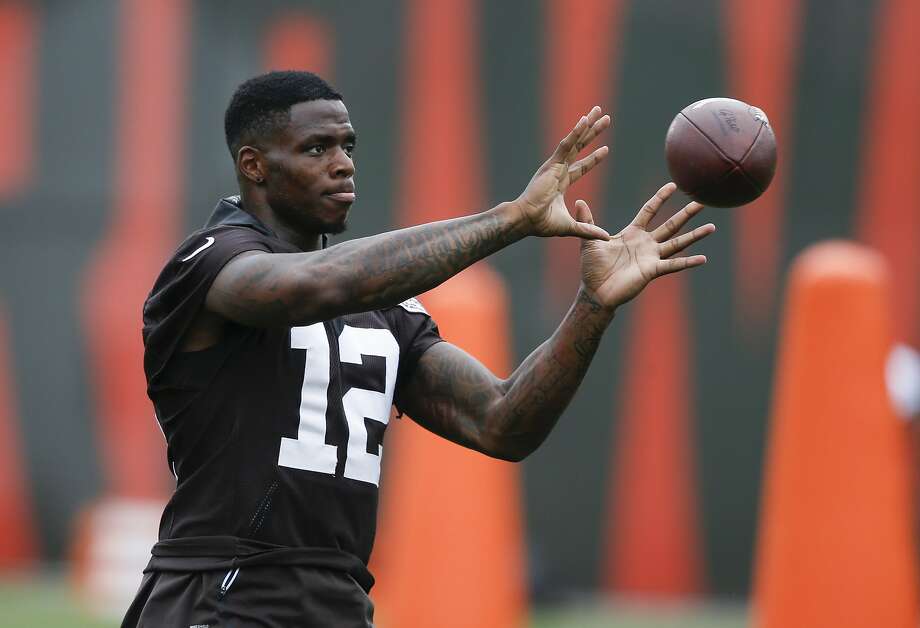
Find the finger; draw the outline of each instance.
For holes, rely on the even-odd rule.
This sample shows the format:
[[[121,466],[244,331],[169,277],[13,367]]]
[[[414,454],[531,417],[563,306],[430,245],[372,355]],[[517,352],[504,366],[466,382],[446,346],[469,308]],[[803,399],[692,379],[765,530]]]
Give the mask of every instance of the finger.
[[[645,228],[656,214],[664,202],[673,194],[677,186],[673,183],[668,183],[660,188],[653,197],[648,200],[641,208],[631,224],[638,227]]]
[[[602,115],[602,110],[600,106],[596,105],[588,112],[587,116],[589,124],[592,125],[600,119]]]
[[[569,184],[572,184],[586,174],[605,158],[609,152],[608,146],[602,146],[594,151],[588,156],[574,163],[569,169]]]
[[[695,215],[699,213],[704,207],[701,203],[691,202],[652,232],[652,238],[659,242],[664,242],[680,231],[683,226]]]
[[[596,137],[610,126],[612,122],[610,115],[605,114],[592,122],[590,127],[586,130],[582,139],[582,148],[590,144]],[[598,114],[600,114],[600,108],[596,107]]]
[[[574,215],[576,221],[589,224],[595,224],[591,211],[586,201],[580,199],[576,201]]]
[[[559,144],[550,158],[550,162],[563,163],[566,161],[569,154],[576,146],[580,137],[589,126],[587,121],[587,117],[582,116],[569,134],[561,140]]]
[[[711,234],[716,231],[715,224],[709,223],[689,232],[669,240],[659,245],[659,254],[662,259],[670,257]]]
[[[570,164],[586,146],[602,131],[610,125],[610,116],[601,116],[601,107],[595,106],[584,116],[588,123],[576,139],[565,158]]]
[[[573,223],[569,235],[585,239],[598,240],[610,240],[610,234],[605,230],[589,222],[580,222],[576,220]]]
[[[586,127],[582,130],[582,136],[589,129],[598,121],[601,116],[601,108],[598,106],[594,106],[582,117],[586,118],[587,123]]]
[[[694,255],[696,256],[682,257],[659,261],[656,270],[656,275],[661,276],[681,271],[690,268],[700,266],[706,263],[707,259],[705,255]]]
[[[599,134],[608,128],[611,123],[611,119],[609,115],[604,115],[592,121],[592,116],[599,115],[601,111],[599,107],[595,107],[588,115],[589,126],[587,126],[568,155],[567,161],[572,162],[582,150],[593,142]]]

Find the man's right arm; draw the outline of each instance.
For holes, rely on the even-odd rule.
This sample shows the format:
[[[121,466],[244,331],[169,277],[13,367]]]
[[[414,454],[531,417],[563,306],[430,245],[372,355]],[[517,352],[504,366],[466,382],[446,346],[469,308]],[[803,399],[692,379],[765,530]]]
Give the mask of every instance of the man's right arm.
[[[231,260],[218,275],[207,296],[207,308],[233,321],[252,326],[283,326],[306,325],[345,314],[387,307],[431,289],[475,262],[528,235],[526,220],[512,203],[505,203],[476,215],[430,223],[350,241],[316,252],[286,254],[244,253]]]
[[[244,253],[231,260],[218,274],[207,296],[207,309],[227,319],[250,326],[283,326],[306,325],[344,314],[388,307],[431,289],[481,259],[526,236],[573,236],[591,239],[608,239],[608,233],[592,224],[575,221],[562,200],[568,186],[596,166],[608,152],[604,146],[578,161],[578,153],[609,125],[610,120],[596,107],[562,140],[550,158],[538,170],[519,199],[475,215],[426,224],[346,242],[321,251],[290,254]]]

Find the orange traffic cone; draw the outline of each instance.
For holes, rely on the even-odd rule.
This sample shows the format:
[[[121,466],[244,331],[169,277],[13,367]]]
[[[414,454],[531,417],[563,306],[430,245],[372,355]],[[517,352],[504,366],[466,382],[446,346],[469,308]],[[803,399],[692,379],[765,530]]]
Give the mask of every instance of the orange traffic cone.
[[[906,427],[896,418],[884,382],[885,361],[892,344],[889,272],[881,256],[866,247],[846,242],[816,244],[800,256],[792,269],[779,356],[755,577],[755,625],[759,628],[915,628],[918,622],[917,555],[912,533]]]
[[[611,487],[606,556],[602,577],[607,593],[677,598],[694,596],[704,591],[704,570],[698,520],[692,432],[688,335],[685,319],[685,278],[673,277],[655,283],[635,302],[628,351],[629,368],[626,376],[621,419],[618,428],[616,467]]]
[[[525,618],[525,569],[523,551],[523,531],[518,468],[512,464],[492,459],[436,437],[405,418],[387,431],[385,476],[382,485],[381,524],[371,568],[379,582],[373,593],[377,606],[377,621],[382,627],[466,628],[477,626],[508,628],[521,625]],[[443,336],[477,357],[498,375],[506,375],[510,364],[505,290],[498,275],[480,262],[423,297]]]
[[[16,426],[17,419],[14,400],[13,385],[6,368],[7,342],[5,320],[0,316],[0,514],[0,569],[28,568],[35,564],[37,556],[37,546],[29,500],[26,490]]]

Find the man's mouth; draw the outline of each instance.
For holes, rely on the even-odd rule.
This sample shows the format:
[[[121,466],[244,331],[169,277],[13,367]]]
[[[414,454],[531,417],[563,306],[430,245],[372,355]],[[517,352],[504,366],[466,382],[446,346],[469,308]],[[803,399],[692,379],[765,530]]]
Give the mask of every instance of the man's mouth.
[[[356,200],[356,196],[355,192],[336,192],[334,193],[327,193],[326,196],[336,201],[346,203],[352,203]]]

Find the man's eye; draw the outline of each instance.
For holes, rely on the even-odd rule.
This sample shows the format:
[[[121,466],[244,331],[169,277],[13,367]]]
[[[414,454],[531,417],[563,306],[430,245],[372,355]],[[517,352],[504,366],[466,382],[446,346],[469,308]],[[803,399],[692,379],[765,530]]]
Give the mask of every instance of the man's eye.
[[[355,149],[355,145],[353,144],[346,144],[344,147],[344,151],[350,156],[352,155]]]
[[[309,154],[316,155],[322,154],[325,150],[323,145],[318,144],[316,145],[312,145],[307,147],[305,152]]]

